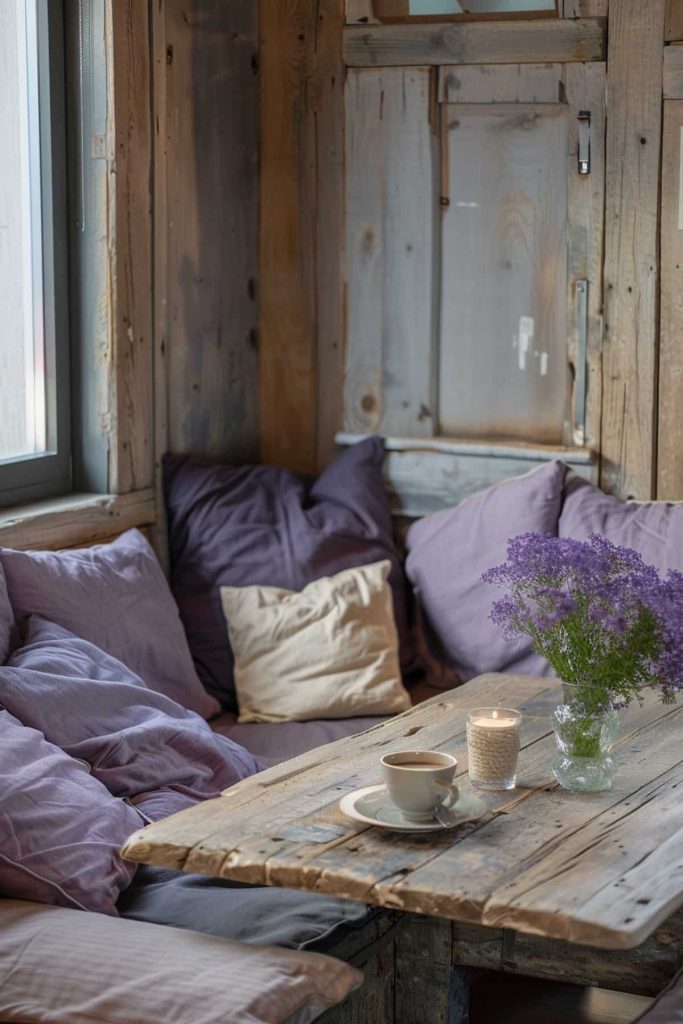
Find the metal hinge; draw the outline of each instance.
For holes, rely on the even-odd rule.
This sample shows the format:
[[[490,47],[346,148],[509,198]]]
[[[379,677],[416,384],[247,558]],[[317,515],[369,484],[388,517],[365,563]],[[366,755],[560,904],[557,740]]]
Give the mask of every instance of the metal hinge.
[[[590,163],[591,161],[590,142],[591,115],[590,111],[579,111],[578,116],[579,127],[578,132],[578,173],[581,175],[589,175],[591,170]]]

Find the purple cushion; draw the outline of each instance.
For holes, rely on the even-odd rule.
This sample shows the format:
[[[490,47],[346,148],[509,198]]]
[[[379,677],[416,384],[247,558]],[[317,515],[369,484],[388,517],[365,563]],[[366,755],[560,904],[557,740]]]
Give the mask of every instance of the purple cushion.
[[[508,539],[520,533],[531,531],[556,535],[566,466],[560,462],[551,462],[522,476],[505,481],[462,501],[456,506],[426,517],[413,525],[407,535],[407,573],[415,587],[419,603],[438,648],[435,652],[446,659],[465,680],[487,671],[505,671],[529,674],[549,674],[546,661],[532,652],[528,638],[510,641],[504,639],[499,628],[489,618],[492,603],[501,593],[481,580],[482,573],[488,568],[505,560]]]
[[[616,544],[628,546],[639,552],[647,563],[653,565],[662,573],[671,568],[683,572],[683,505],[666,502],[624,502],[603,492],[568,469],[565,484],[565,495],[559,522],[559,536],[583,540],[596,532]]]
[[[208,690],[234,711],[233,660],[218,587],[223,586],[271,585],[300,592],[311,581],[359,565],[390,559],[393,566],[390,578],[404,665],[408,661],[404,575],[394,544],[390,510],[382,473],[383,441],[372,437],[348,449],[312,484],[285,469],[257,466],[239,468],[195,462],[186,457],[165,456],[164,471],[172,567],[172,584],[199,675]]]
[[[130,530],[111,543],[82,549],[53,552],[34,552],[0,549],[0,559],[5,573],[10,600],[17,620],[36,613],[88,640],[124,663],[152,689],[207,717],[217,712],[219,706],[203,689],[195,671],[176,605],[153,550],[139,531]]]
[[[136,798],[144,812],[155,819],[202,799],[218,796],[222,790],[259,770],[259,764],[251,754],[229,739],[216,735],[202,718],[164,696],[147,689],[130,669],[88,642],[35,615],[29,621],[26,644],[13,654],[7,666],[0,669],[0,702],[22,722],[42,731],[48,740],[91,765],[93,775],[116,796]]]
[[[9,599],[4,572],[0,563],[0,664],[5,662],[9,654],[11,633],[14,621],[14,614]]]
[[[6,896],[86,910],[115,914],[115,904],[120,894],[130,883],[135,872],[135,865],[123,861],[117,852],[128,837],[144,824],[138,813],[122,801],[113,798],[99,782],[88,774],[86,768],[47,741],[41,733],[22,724],[7,711],[0,711],[0,892]]]

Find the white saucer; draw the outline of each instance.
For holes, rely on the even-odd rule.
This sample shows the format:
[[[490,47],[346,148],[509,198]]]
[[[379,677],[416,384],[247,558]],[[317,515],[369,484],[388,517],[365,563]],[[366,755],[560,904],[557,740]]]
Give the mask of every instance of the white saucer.
[[[376,785],[351,792],[340,799],[339,808],[347,817],[393,831],[418,833],[422,832],[443,831],[445,827],[434,819],[422,822],[411,821],[393,804],[384,785]],[[481,799],[473,795],[461,793],[457,802],[449,811],[453,818],[451,827],[479,818],[486,812],[486,806]]]

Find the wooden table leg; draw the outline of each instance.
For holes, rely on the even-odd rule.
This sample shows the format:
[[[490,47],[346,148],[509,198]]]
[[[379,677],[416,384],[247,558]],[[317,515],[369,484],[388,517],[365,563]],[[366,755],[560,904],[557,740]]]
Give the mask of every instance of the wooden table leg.
[[[452,965],[450,972],[448,1006],[448,1019],[447,1024],[469,1024],[470,968],[457,965]]]

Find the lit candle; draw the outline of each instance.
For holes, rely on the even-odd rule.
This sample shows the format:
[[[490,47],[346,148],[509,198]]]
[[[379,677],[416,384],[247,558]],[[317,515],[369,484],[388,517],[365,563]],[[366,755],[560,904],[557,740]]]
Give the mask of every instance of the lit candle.
[[[519,745],[519,734],[521,715],[518,711],[504,708],[481,708],[470,711],[467,721],[468,763],[469,777],[474,786],[489,789],[509,789],[515,787]]]

